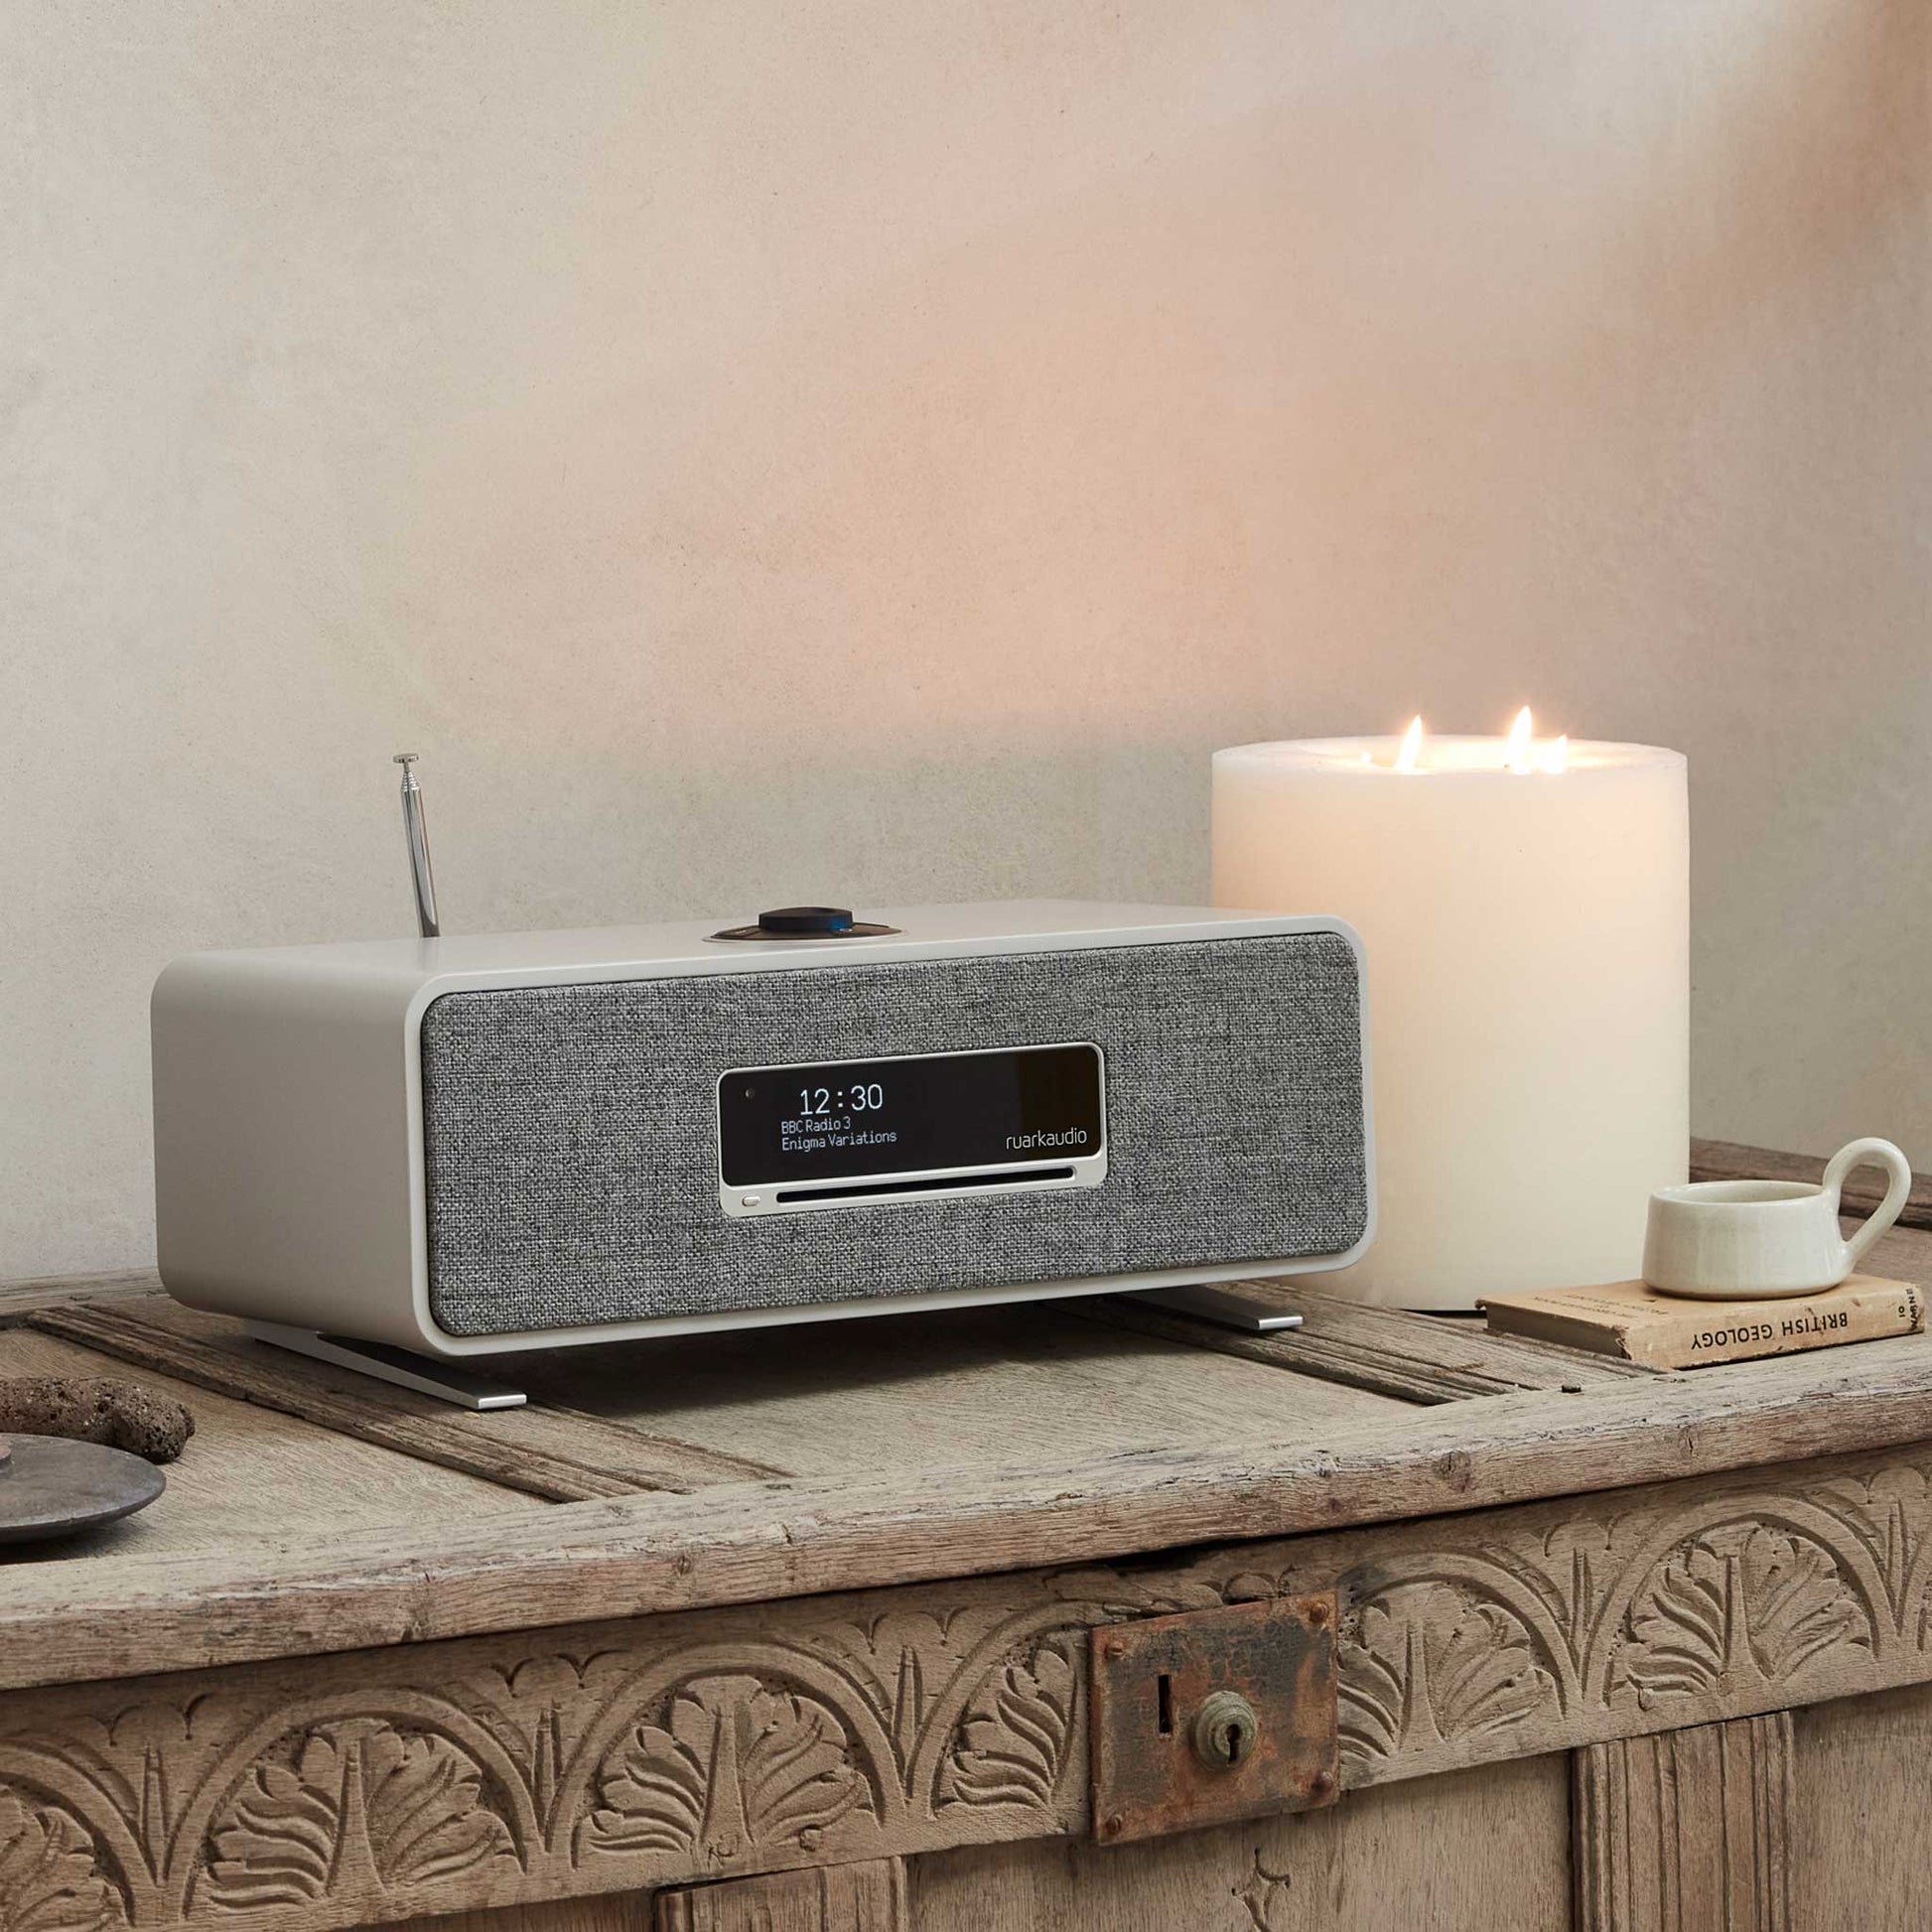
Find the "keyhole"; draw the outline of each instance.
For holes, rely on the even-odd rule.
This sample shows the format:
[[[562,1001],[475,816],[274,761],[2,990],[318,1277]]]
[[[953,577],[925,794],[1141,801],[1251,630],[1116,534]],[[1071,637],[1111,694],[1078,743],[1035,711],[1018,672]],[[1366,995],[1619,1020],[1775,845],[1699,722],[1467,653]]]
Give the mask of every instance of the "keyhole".
[[[1158,1679],[1158,1723],[1160,1735],[1171,1736],[1173,1728],[1173,1716],[1172,1679],[1168,1674],[1161,1674]]]
[[[1250,1755],[1258,1740],[1259,1724],[1252,1706],[1237,1693],[1217,1691],[1205,1699],[1195,1718],[1192,1733],[1194,1749],[1201,1761],[1213,1768],[1235,1769]]]

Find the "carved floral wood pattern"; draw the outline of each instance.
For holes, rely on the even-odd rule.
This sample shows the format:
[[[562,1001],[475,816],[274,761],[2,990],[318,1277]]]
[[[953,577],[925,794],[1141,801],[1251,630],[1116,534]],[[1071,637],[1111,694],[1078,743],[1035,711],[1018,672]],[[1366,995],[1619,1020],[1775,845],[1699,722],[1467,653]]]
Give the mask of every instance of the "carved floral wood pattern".
[[[880,1596],[855,1620],[814,1619],[774,1641],[753,1631],[746,1615],[592,1627],[585,1648],[507,1656],[504,1644],[471,1643],[318,1660],[295,1668],[312,1688],[277,1696],[272,1666],[0,1700],[0,1932],[84,1932],[126,1924],[336,1925],[459,1900],[468,1907],[843,1857],[923,1827],[934,1843],[1035,1835],[1075,1825],[1082,1810],[1073,1738],[1084,1709],[1084,1629],[1099,1613],[1049,1597],[1020,1610],[985,1589],[950,1616],[905,1615]]]
[[[1929,1462],[1902,1460],[1836,1477],[1814,1470],[1801,1495],[1734,1484],[1676,1506],[1593,1498],[1597,1519],[1556,1523],[1541,1535],[1515,1535],[1375,1564],[1349,1576],[1338,1662],[1345,1782],[1356,1785],[1510,1753],[1494,1743],[1516,1729],[1572,1738],[1663,1728],[1927,1676]],[[1594,1715],[1627,1720],[1605,1729]]]
[[[1339,1677],[1344,1782],[1353,1786],[1932,1677],[1932,1456],[1923,1450],[1223,1551],[1131,1570],[1036,1574],[0,1696],[0,1932],[86,1932],[132,1926],[315,1927],[1086,1830],[1086,1643],[1093,1625],[1340,1582]]]

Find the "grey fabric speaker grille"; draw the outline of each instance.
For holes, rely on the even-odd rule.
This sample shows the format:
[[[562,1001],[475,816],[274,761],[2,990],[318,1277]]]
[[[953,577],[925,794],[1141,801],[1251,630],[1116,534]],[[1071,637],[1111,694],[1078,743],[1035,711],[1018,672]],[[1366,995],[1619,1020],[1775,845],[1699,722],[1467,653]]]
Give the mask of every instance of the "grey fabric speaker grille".
[[[1357,974],[1353,950],[1336,934],[1315,933],[1023,954],[447,994],[426,1011],[422,1031],[430,1297],[434,1319],[452,1335],[486,1334],[1342,1252],[1363,1235],[1367,1213]],[[881,1201],[756,1219],[729,1219],[719,1205],[715,1080],[733,1067],[1078,1040],[1097,1042],[1106,1059],[1109,1172],[1100,1188]]]

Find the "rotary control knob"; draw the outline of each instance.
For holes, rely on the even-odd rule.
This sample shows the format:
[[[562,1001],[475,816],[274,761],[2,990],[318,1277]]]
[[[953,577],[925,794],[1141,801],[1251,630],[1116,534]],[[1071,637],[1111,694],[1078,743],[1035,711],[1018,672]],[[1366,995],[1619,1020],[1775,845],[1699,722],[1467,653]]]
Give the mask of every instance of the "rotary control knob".
[[[849,907],[819,905],[792,905],[761,911],[757,923],[729,928],[709,936],[717,940],[784,942],[833,942],[886,936],[898,931],[897,927],[860,921]]]
[[[831,906],[801,905],[783,907],[759,912],[758,925],[764,933],[774,936],[834,936],[851,932],[855,922],[851,908]]]

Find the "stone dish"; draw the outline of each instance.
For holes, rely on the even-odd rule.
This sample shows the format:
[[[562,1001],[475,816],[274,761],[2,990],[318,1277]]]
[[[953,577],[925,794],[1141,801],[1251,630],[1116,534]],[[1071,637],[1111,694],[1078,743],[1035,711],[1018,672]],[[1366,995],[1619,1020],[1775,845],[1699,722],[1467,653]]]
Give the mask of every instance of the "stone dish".
[[[0,1462],[0,1544],[36,1541],[69,1535],[119,1519],[150,1504],[166,1486],[162,1472],[140,1456],[105,1446],[42,1436],[17,1435],[0,1439],[0,1450],[11,1450]]]

